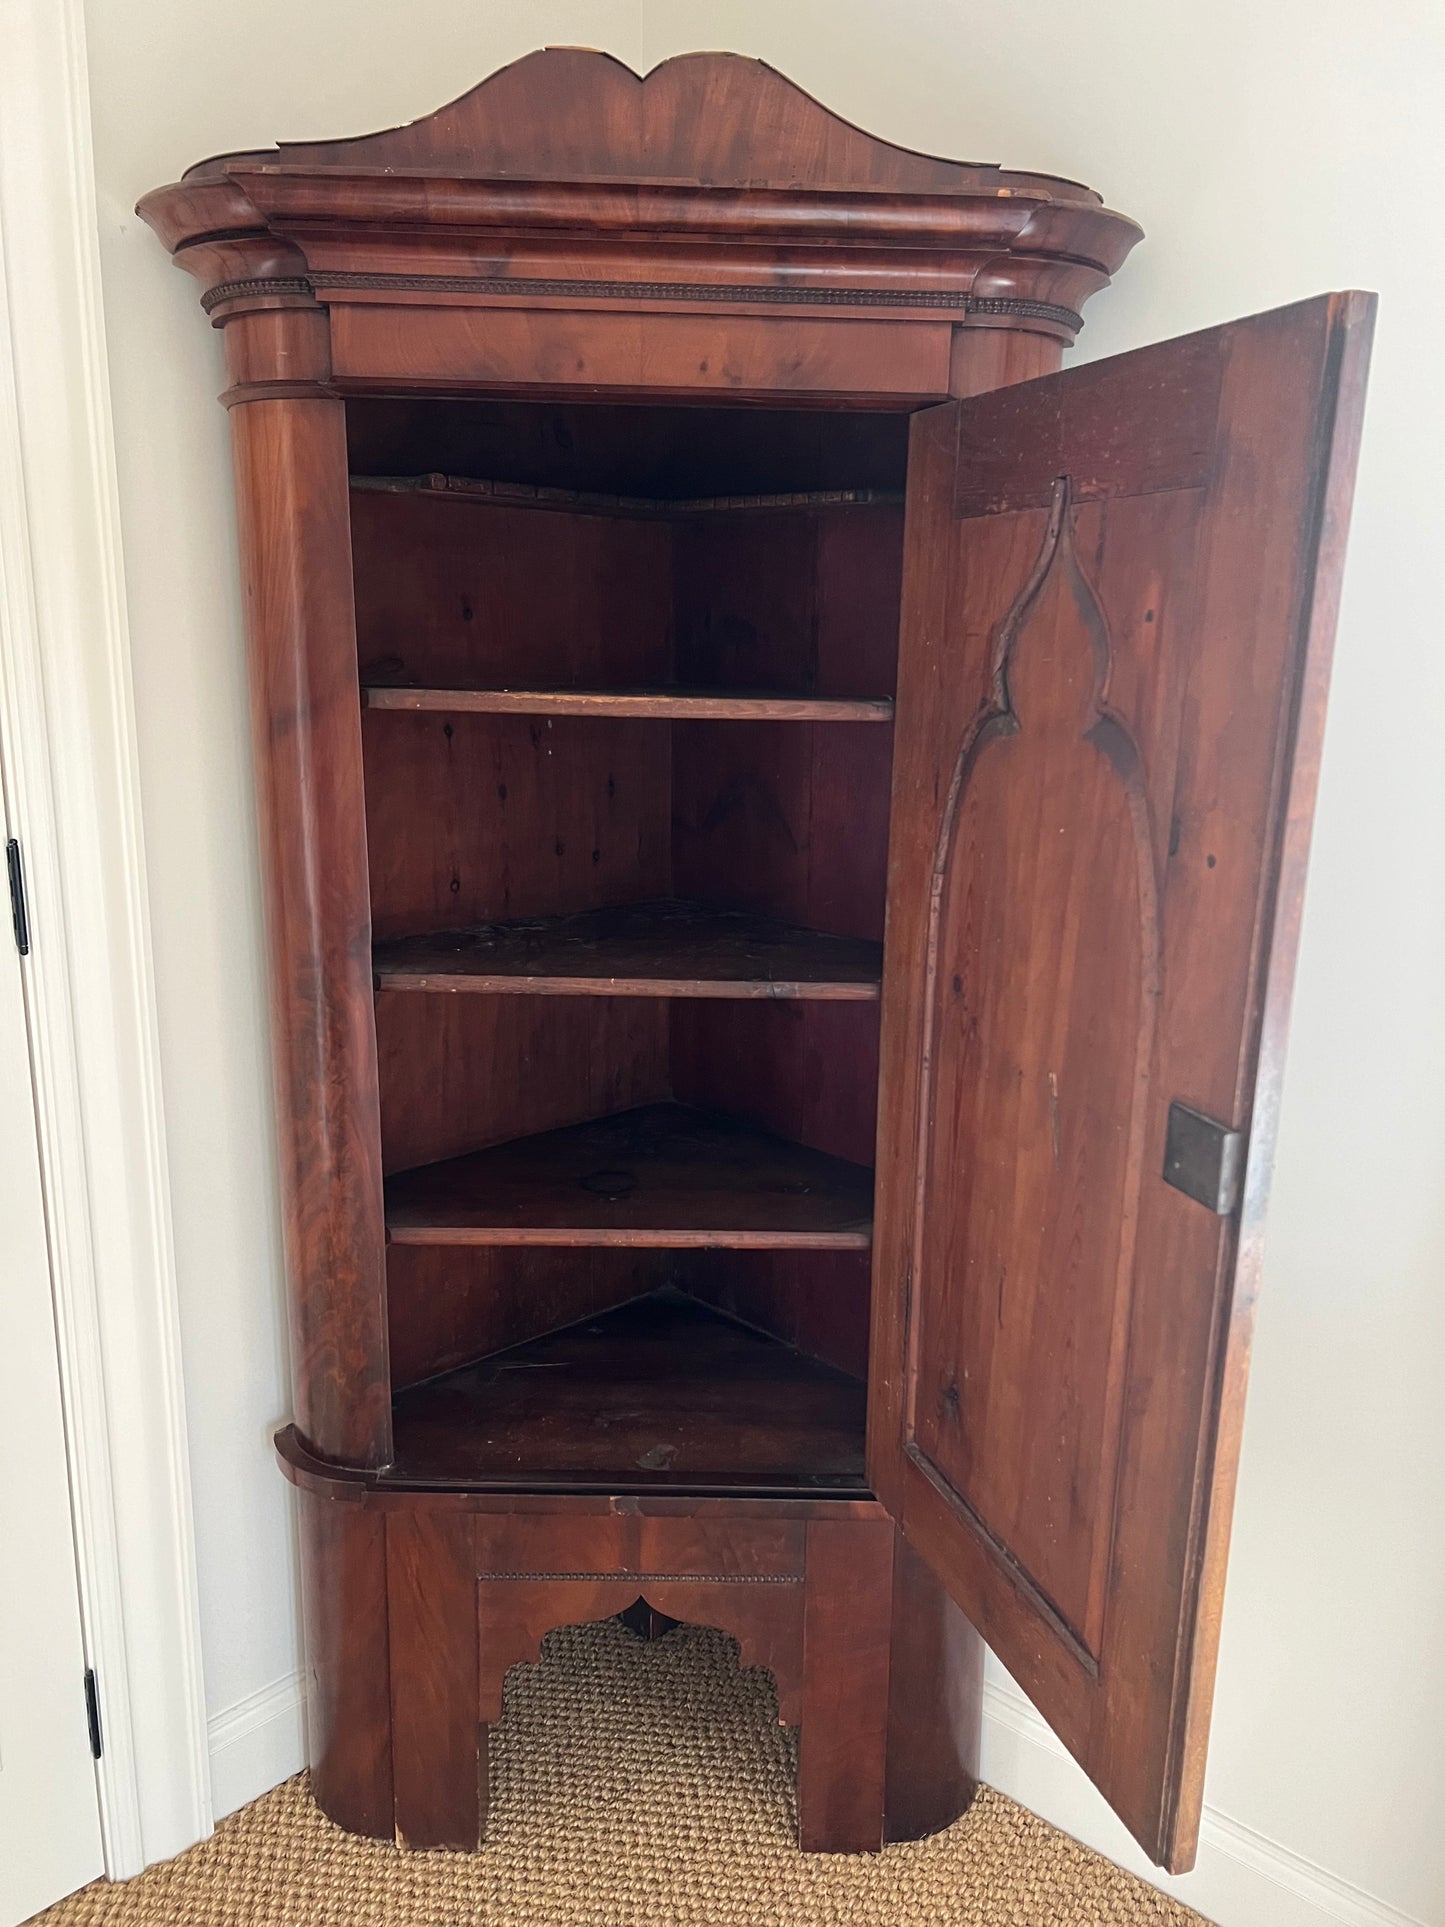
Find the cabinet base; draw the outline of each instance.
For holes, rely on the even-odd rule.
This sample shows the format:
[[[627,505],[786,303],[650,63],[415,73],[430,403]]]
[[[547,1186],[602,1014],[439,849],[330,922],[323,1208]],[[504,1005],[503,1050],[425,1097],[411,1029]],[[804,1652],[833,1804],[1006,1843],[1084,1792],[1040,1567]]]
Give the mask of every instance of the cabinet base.
[[[776,1685],[781,1720],[799,1728],[798,1835],[804,1851],[865,1851],[941,1829],[966,1809],[977,1779],[982,1643],[875,1502],[429,1493],[390,1489],[313,1461],[287,1432],[277,1441],[285,1470],[299,1489],[313,1786],[320,1808],[342,1828],[417,1848],[475,1848],[485,1839],[488,1729],[501,1717],[503,1682],[512,1665],[537,1661],[544,1636],[556,1627],[629,1613],[718,1627],[738,1641],[743,1665],[767,1667]]]

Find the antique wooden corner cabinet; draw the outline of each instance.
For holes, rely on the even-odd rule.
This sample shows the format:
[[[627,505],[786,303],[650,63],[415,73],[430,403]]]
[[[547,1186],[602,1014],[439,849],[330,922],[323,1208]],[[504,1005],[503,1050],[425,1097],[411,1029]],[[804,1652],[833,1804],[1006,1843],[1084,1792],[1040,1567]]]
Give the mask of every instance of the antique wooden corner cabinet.
[[[719,54],[672,59],[643,79],[599,53],[544,51],[410,127],[209,160],[140,204],[225,334],[267,883],[296,1407],[277,1448],[300,1499],[316,1797],[342,1826],[414,1845],[475,1846],[485,1827],[487,1737],[508,1671],[558,1625],[626,1612],[643,1631],[675,1618],[720,1626],[775,1677],[781,1719],[798,1724],[801,1845],[856,1850],[940,1828],[966,1805],[977,1760],[981,1639],[988,1640],[1156,1861],[1187,1869],[1195,1847],[1251,1321],[1372,299],[1336,295],[1059,374],[1082,304],[1122,264],[1139,231],[1072,182],[925,157],[860,133],[758,62]]]

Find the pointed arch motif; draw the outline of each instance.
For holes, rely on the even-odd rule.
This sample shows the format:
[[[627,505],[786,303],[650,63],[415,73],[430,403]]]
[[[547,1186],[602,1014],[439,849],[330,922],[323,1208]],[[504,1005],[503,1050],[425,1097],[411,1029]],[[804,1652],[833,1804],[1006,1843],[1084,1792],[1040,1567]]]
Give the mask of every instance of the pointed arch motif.
[[[910,1323],[906,1450],[994,1554],[1008,1565],[1087,1668],[1100,1650],[1134,1247],[1162,962],[1157,846],[1138,748],[1128,722],[1108,701],[1112,650],[1105,612],[1078,556],[1071,483],[1057,479],[1039,551],[1019,592],[992,635],[990,692],[959,749],[941,817],[930,880],[912,1258],[920,1310]],[[990,1165],[1005,1210],[974,1216],[967,1207],[975,1172]],[[1102,1401],[1079,1401],[1071,1391],[1079,1373],[1105,1386]],[[962,1201],[946,1211],[930,1208],[944,1186]],[[1031,1387],[1028,1417],[1018,1409],[1019,1384]]]

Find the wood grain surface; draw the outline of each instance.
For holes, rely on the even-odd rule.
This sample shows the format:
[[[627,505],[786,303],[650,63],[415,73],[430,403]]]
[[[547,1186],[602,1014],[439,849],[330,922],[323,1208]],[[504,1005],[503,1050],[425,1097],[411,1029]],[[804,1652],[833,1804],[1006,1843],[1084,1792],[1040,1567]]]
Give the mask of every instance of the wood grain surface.
[[[387,1181],[386,1221],[390,1242],[416,1244],[537,1245],[864,1249],[870,1241],[872,1179],[869,1170],[691,1105],[649,1105],[398,1174]]]
[[[908,1535],[1156,1860],[1179,1871],[1194,1859],[1233,1482],[1334,604],[1372,309],[1369,297],[1333,296],[927,413],[914,426],[900,675],[884,1023],[870,1476]],[[1164,1181],[1167,1111],[1176,1101],[1252,1138],[1243,1210],[1221,1217]]]

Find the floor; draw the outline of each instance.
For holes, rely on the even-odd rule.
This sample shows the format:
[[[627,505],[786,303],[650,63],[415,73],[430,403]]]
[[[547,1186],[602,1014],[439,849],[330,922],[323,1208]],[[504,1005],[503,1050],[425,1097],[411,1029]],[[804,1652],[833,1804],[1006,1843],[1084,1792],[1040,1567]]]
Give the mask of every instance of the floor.
[[[682,1626],[649,1645],[610,1620],[549,1635],[540,1665],[515,1669],[507,1683],[505,1718],[492,1734],[492,1803],[487,1846],[480,1854],[411,1853],[346,1835],[320,1816],[300,1775],[224,1822],[211,1840],[121,1886],[97,1883],[36,1918],[48,1927],[559,1927],[1192,1927],[1200,1918],[1084,1848],[989,1788],[947,1833],[872,1856],[802,1856],[792,1844],[793,1733],[779,1726],[770,1678],[738,1667],[736,1646],[720,1632]]]

